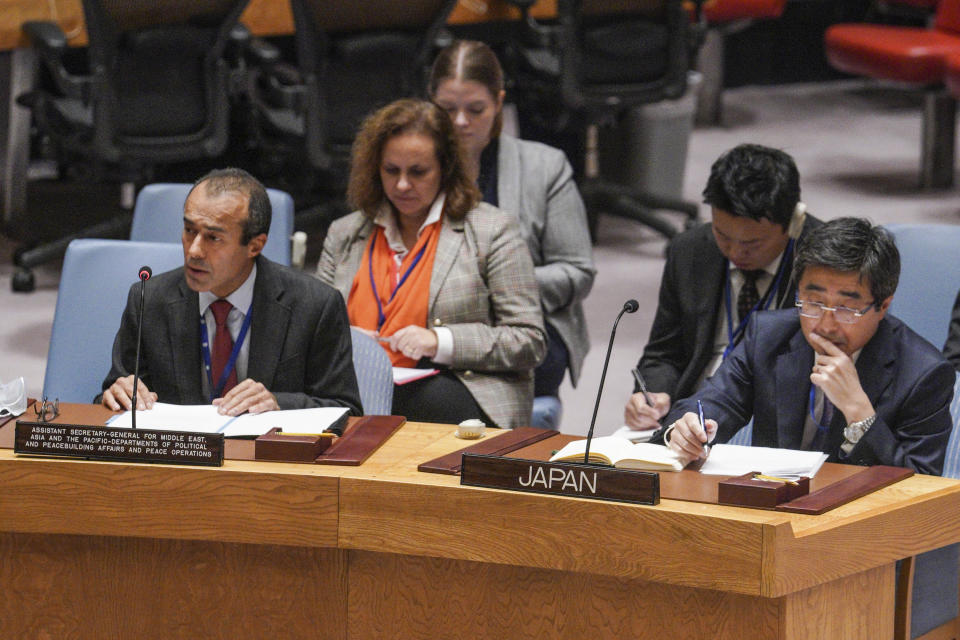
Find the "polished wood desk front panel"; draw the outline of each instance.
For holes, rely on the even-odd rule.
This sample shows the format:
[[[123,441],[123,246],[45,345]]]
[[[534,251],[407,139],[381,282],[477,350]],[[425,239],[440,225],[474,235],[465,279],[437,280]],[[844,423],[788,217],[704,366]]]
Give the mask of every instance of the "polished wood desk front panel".
[[[66,34],[71,45],[78,46],[86,44],[87,35],[85,30],[81,0],[0,0],[0,51],[27,46],[20,28],[23,22],[31,20],[51,20],[60,24]],[[292,15],[288,0],[252,0],[240,19],[256,34],[266,36],[290,34],[294,29]],[[466,24],[519,19],[520,12],[501,0],[460,0],[447,21],[451,24]],[[536,17],[547,18],[556,16],[557,0],[538,0],[530,12]]]
[[[268,637],[283,629],[285,637],[371,638],[498,637],[508,638],[661,637],[764,638],[889,638],[893,627],[894,560],[960,540],[960,481],[916,476],[816,517],[670,500],[648,507],[459,486],[458,477],[416,472],[419,463],[464,446],[449,425],[408,424],[359,468],[231,461],[218,469],[22,458],[0,449],[0,554],[0,637]]]

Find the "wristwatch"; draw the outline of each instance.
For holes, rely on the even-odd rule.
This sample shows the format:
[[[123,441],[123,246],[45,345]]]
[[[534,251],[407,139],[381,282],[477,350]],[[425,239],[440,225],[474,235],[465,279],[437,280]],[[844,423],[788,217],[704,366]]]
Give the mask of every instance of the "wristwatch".
[[[844,430],[844,436],[847,441],[853,443],[857,443],[869,429],[873,425],[876,420],[876,414],[875,414],[863,420],[851,423]]]

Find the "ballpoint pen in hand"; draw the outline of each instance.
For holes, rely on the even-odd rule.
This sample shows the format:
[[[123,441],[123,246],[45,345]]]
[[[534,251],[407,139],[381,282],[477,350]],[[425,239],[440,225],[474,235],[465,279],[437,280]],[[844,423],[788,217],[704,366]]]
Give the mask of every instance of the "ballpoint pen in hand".
[[[646,403],[651,407],[653,407],[654,403],[647,390],[645,382],[637,366],[630,370],[640,390],[643,395]]]
[[[709,456],[710,448],[709,441],[710,443],[710,436],[707,431],[704,418],[702,403],[699,399],[697,402],[700,425],[703,431],[707,438],[707,441],[703,444],[704,458],[705,459]]]

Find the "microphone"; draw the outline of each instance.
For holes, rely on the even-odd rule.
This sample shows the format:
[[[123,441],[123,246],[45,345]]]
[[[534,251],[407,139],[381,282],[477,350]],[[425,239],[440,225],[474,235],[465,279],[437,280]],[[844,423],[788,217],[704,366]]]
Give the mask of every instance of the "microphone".
[[[616,318],[612,329],[603,368],[594,410],[588,433],[584,456],[584,463],[587,464],[589,459],[590,445],[592,440],[600,401],[604,384],[617,326],[621,318],[624,313],[633,313],[637,311],[639,307],[639,303],[634,299],[629,299],[624,304]]]
[[[138,277],[141,281],[140,294],[140,301],[138,319],[138,326],[136,348],[135,370],[134,375],[131,414],[131,423],[132,429],[136,429],[137,392],[138,388],[141,340],[143,315],[144,311],[144,297],[145,283],[152,275],[152,269],[148,266],[143,266],[139,268]]]

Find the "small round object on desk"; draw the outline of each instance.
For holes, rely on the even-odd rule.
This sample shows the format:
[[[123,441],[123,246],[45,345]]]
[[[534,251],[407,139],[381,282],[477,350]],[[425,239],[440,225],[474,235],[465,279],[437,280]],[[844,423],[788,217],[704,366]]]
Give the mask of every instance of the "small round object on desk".
[[[478,419],[469,419],[459,423],[455,436],[462,439],[478,439],[483,437],[485,429],[485,423]]]

